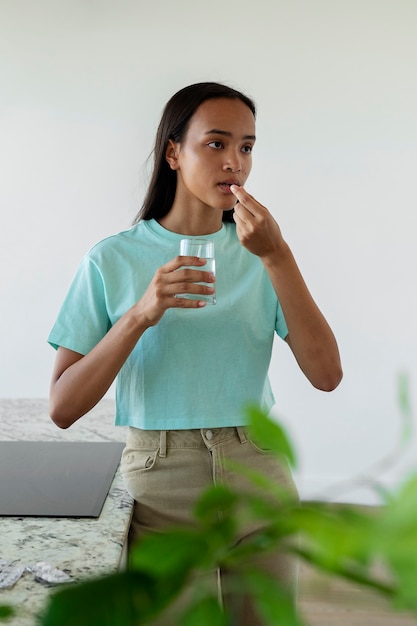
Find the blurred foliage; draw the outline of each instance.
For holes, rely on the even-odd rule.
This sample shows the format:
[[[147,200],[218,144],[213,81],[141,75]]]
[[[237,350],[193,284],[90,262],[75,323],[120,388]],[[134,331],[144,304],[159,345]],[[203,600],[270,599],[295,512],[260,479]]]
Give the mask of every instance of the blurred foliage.
[[[202,494],[195,511],[195,526],[169,529],[163,534],[150,534],[132,549],[128,571],[122,572],[64,587],[53,594],[39,623],[43,626],[135,626],[152,623],[166,607],[172,606],[181,593],[188,589],[187,601],[178,616],[178,626],[238,626],[239,603],[221,610],[216,593],[206,574],[220,567],[232,572],[230,589],[238,599],[250,594],[264,625],[306,626],[298,612],[294,597],[254,566],[253,559],[261,553],[278,547],[308,562],[319,570],[369,588],[389,599],[394,608],[409,610],[417,616],[417,594],[415,590],[415,579],[417,568],[417,475],[409,476],[396,493],[388,494],[382,507],[358,507],[351,505],[330,505],[324,502],[310,502],[301,504],[264,476],[233,463],[233,469],[244,473],[250,482],[261,487],[267,498],[259,495],[259,491],[236,492],[223,485],[212,486]],[[251,434],[259,445],[279,457],[283,457],[294,467],[296,463],[296,454],[282,425],[276,423],[255,406],[248,409]],[[409,441],[411,429],[411,411],[407,379],[404,375],[399,381],[399,405],[402,416],[402,445]],[[240,528],[251,517],[262,522],[263,530],[242,545],[234,543]]]
[[[0,621],[11,618],[15,615],[15,612],[12,607],[6,606],[1,606],[0,604]]]

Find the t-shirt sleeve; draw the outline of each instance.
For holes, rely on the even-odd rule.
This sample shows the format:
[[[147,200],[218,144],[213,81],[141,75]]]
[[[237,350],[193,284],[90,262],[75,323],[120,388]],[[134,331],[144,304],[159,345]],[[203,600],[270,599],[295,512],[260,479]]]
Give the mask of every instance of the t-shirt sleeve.
[[[48,337],[49,344],[56,349],[61,346],[85,355],[102,339],[112,325],[107,312],[105,286],[100,270],[87,255],[81,262],[74,277],[54,325]]]
[[[278,301],[277,310],[275,328],[277,335],[283,339],[285,339],[286,338],[288,334],[288,330],[286,322],[280,303]]]

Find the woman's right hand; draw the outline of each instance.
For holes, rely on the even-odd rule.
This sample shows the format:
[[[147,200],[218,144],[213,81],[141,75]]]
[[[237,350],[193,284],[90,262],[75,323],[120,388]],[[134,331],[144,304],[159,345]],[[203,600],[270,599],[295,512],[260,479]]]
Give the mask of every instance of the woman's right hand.
[[[214,287],[203,285],[198,283],[215,283],[215,277],[212,273],[204,270],[205,260],[192,256],[177,256],[157,270],[151,282],[142,297],[133,308],[134,312],[142,319],[145,326],[152,326],[158,323],[168,308],[202,308],[207,303],[203,300],[184,298],[178,297],[178,294],[210,295],[214,294]],[[190,266],[201,266],[201,269],[190,269]]]

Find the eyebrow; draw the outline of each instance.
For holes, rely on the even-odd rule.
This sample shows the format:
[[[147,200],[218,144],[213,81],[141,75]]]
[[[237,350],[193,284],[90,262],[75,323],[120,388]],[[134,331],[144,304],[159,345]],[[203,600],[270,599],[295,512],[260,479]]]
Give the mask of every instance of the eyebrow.
[[[210,130],[205,133],[206,135],[215,134],[221,135],[229,137],[232,137],[232,133],[228,131],[223,130],[214,128]],[[242,139],[255,141],[257,136],[253,135],[244,135]]]

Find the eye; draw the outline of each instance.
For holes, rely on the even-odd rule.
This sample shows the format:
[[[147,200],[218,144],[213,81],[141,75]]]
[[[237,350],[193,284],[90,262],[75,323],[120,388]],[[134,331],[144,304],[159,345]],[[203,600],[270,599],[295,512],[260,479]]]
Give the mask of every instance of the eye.
[[[223,146],[222,142],[218,140],[214,140],[209,143],[208,146],[218,150],[219,148],[220,150]]]
[[[249,144],[242,147],[242,152],[247,153],[245,154],[250,154],[252,152],[253,148],[253,146]]]

